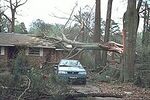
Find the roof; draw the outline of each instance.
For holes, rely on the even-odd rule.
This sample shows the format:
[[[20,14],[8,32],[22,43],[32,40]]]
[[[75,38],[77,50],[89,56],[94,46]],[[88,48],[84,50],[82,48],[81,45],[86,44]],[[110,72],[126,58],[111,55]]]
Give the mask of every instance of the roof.
[[[0,33],[0,46],[24,46],[35,47],[50,48],[55,48],[55,46],[51,43],[48,41],[47,40],[38,38],[30,34],[25,34],[11,33]]]

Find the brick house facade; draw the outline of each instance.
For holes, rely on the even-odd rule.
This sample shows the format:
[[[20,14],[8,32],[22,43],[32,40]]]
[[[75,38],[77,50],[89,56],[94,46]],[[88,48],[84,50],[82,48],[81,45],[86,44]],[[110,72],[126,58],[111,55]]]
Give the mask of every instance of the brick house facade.
[[[0,64],[3,65],[8,65],[8,63],[16,58],[18,53],[21,51],[24,51],[27,56],[29,60],[30,64],[34,64],[41,67],[45,63],[55,63],[60,62],[58,61],[64,57],[65,57],[65,50],[56,48],[56,46],[51,43],[50,42],[43,39],[40,39],[36,37],[31,36],[26,34],[8,33],[0,33]]]

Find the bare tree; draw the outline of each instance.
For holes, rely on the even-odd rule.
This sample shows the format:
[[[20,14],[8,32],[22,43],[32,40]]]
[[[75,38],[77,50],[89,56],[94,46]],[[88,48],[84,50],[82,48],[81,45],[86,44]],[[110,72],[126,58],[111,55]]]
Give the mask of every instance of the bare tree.
[[[1,0],[0,1],[0,32],[2,32],[2,10],[1,7],[2,9],[1,4]]]
[[[15,16],[17,12],[17,8],[18,8],[23,5],[28,1],[26,0],[13,0],[15,1],[11,0],[3,0],[5,1],[9,4],[6,6],[10,9],[11,13],[11,18],[10,18],[5,14],[3,12],[3,14],[9,21],[11,26],[10,27],[10,32],[14,32],[16,30],[14,29],[15,23],[15,18],[16,20]]]

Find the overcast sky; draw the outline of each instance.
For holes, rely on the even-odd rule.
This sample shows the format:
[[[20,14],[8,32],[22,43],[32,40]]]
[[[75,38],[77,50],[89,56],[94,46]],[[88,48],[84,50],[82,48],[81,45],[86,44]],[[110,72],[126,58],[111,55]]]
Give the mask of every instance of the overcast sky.
[[[72,9],[75,5],[76,1],[78,3],[78,7],[76,9],[77,12],[81,6],[82,8],[86,5],[93,7],[95,3],[95,0],[28,0],[28,2],[26,4],[19,8],[19,16],[17,16],[17,20],[24,22],[25,22],[26,26],[28,27],[32,22],[33,21],[37,19],[41,19],[45,21],[47,23],[58,23],[65,24],[65,21],[61,19],[56,18],[51,16],[50,15],[54,14],[60,17],[69,17],[70,12],[71,14]],[[126,8],[125,2],[122,1],[124,0],[113,0],[112,20],[113,19],[117,21],[117,22],[121,23],[121,19]],[[106,18],[107,0],[101,0],[102,8],[101,6],[102,12],[102,18],[106,19]]]

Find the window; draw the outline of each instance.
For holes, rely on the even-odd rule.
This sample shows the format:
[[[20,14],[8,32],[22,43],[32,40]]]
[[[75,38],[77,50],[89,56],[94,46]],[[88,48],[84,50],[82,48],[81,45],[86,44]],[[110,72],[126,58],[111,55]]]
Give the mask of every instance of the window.
[[[0,55],[5,55],[5,48],[4,47],[0,47]]]
[[[43,56],[43,49],[41,48],[31,47],[27,49],[27,55],[34,55],[39,56]]]

